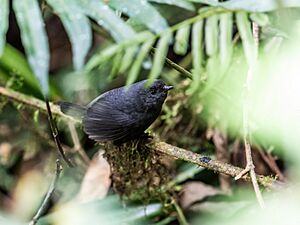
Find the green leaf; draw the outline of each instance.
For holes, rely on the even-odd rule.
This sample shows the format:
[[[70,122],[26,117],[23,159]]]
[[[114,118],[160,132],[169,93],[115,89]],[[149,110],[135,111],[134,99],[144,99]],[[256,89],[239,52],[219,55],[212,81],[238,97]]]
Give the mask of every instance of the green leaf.
[[[122,73],[124,73],[130,66],[137,52],[138,48],[138,46],[131,46],[133,47],[128,47],[125,51],[125,53],[122,60],[120,70],[119,72]]]
[[[232,13],[225,13],[220,15],[220,35],[219,37],[220,51],[219,55],[220,59],[220,68],[221,72],[226,72],[229,66],[232,55],[233,48],[232,33],[232,26],[233,22],[232,17],[233,17]]]
[[[79,5],[75,2],[71,0],[46,0],[49,4],[59,16],[63,24],[70,39],[72,45],[73,57],[73,61],[75,69],[78,70],[82,68],[84,61],[92,42],[92,34],[91,29],[88,18],[83,14],[81,10]]]
[[[172,185],[179,184],[187,180],[192,178],[198,173],[204,170],[203,168],[196,165],[190,164],[184,164],[184,167],[182,171],[176,175],[176,177],[171,181],[169,185]]]
[[[197,91],[201,81],[202,64],[203,58],[203,48],[202,50],[203,42],[203,20],[202,20],[195,22],[192,28],[192,47],[193,67],[192,73],[193,79],[193,81],[187,91],[187,94],[191,95]]]
[[[6,43],[3,54],[0,58],[0,67],[3,68],[11,73],[12,72],[24,78],[24,80],[29,86],[29,87],[35,91],[39,90],[39,84],[32,72],[32,71],[25,58],[18,50],[7,44]]]
[[[147,3],[147,1],[143,0],[111,0],[108,2],[110,6],[126,14],[135,20],[140,22],[156,33],[158,33],[168,28],[168,25],[166,21],[151,4]]]
[[[268,15],[263,13],[251,13],[250,15],[250,19],[255,22],[261,27],[268,25],[270,23]]]
[[[12,188],[15,184],[14,179],[8,174],[6,170],[2,167],[0,171],[1,175],[1,180],[2,180],[4,185],[1,187],[5,190],[6,186],[12,186]],[[0,212],[0,224],[15,225],[24,225],[24,223],[20,222],[16,219],[11,216],[7,215],[2,212]]]
[[[39,225],[52,224],[54,223],[59,224],[66,224],[65,220],[66,221],[72,221],[67,223],[70,224],[75,220],[77,225],[92,224],[120,225],[121,224],[132,225],[137,224],[141,225],[152,224],[153,221],[151,220],[154,216],[159,214],[162,210],[162,205],[158,203],[152,203],[145,205],[138,205],[128,206],[124,207],[121,202],[118,195],[110,195],[100,201],[91,201],[84,204],[79,204],[74,202],[63,205],[58,209],[52,213],[44,217],[39,220]],[[147,215],[144,213],[147,212]]]
[[[108,5],[104,4],[102,1],[98,0],[78,0],[77,3],[82,8],[82,12],[84,13],[96,21],[99,25],[104,27],[107,31],[109,31],[113,38],[118,42],[128,39],[132,38],[135,34],[135,31],[120,18],[116,15],[114,11],[109,8]]]
[[[126,84],[127,85],[134,83],[137,79],[139,73],[141,69],[142,65],[143,62],[153,44],[155,40],[154,38],[153,38],[143,44],[138,55],[137,56],[131,68],[127,79]]]
[[[88,71],[94,68],[104,62],[109,60],[112,57],[118,52],[122,50],[131,46],[138,46],[140,42],[141,43],[146,41],[150,39],[152,39],[153,35],[151,32],[145,31],[147,32],[141,32],[137,34],[131,39],[127,40],[111,46],[103,50],[98,54],[94,55],[88,62],[85,69]]]
[[[197,22],[193,25],[192,36],[192,48],[193,62],[193,66],[195,73],[193,73],[193,74],[197,73],[196,77],[201,75],[199,74],[202,69],[203,53],[203,48],[202,50],[203,44],[203,22],[202,20]]]
[[[22,42],[24,47],[31,67],[41,86],[41,89],[44,95],[47,96],[49,87],[48,86],[48,80],[49,58],[49,51],[47,38],[46,33],[44,29],[44,25],[38,3],[36,0],[31,0],[21,1],[13,0],[13,6],[16,16],[18,24],[20,28]]]
[[[120,68],[121,63],[123,55],[123,51],[120,51],[114,56],[112,68],[110,73],[108,77],[109,80],[111,80],[115,78]]]
[[[39,122],[39,110],[36,110],[33,115],[33,120],[37,125]]]
[[[206,19],[205,32],[205,40],[206,54],[207,52],[208,56],[211,56],[217,53],[218,49],[218,39],[219,35],[218,28],[218,15],[212,15]]]
[[[6,39],[6,34],[8,27],[8,22],[9,8],[9,4],[8,0],[0,0],[0,8],[1,6],[0,13],[0,56],[1,56],[3,52],[4,46]]]
[[[190,29],[190,25],[188,25],[180,28],[177,32],[175,38],[175,42],[174,49],[175,53],[181,55],[185,55],[187,52],[189,44]]]
[[[168,30],[164,33],[162,35],[158,42],[154,57],[153,63],[153,67],[149,75],[149,78],[148,85],[154,82],[154,80],[158,77],[162,70],[164,65],[165,60],[168,50],[169,44],[172,38],[172,32]]]
[[[284,38],[279,36],[275,36],[271,38],[269,38],[271,39],[267,41],[263,48],[264,52],[267,54],[274,55],[278,54],[279,51],[281,46],[282,46]]]
[[[179,7],[183,8],[187,10],[194,11],[195,9],[194,5],[191,3],[185,0],[149,0],[147,1],[153,2],[165,4],[171,5],[175,5]]]
[[[255,44],[253,34],[252,36],[251,24],[248,19],[247,14],[246,12],[237,12],[236,15],[236,19],[237,25],[242,41],[244,51],[247,62],[249,67],[251,67],[254,65],[257,58],[257,48]]]
[[[94,68],[104,62],[109,60],[110,59],[118,52],[120,47],[117,45],[113,45],[105,49],[98,54],[95,55],[90,59],[86,65],[85,69],[88,71],[92,70]]]
[[[227,9],[238,10],[244,10],[254,12],[265,12],[274,10],[286,7],[299,7],[300,5],[300,1],[298,0],[283,0],[285,1],[272,0],[231,0],[223,2],[219,2],[215,0],[190,0],[188,1],[206,4],[217,7],[222,7]]]

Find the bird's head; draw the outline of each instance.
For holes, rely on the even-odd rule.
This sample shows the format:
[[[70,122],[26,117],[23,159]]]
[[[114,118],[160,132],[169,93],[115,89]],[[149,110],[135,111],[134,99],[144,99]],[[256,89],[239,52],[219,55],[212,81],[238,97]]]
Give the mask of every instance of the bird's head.
[[[173,86],[169,86],[164,83],[164,82],[160,80],[156,80],[148,87],[146,86],[147,82],[147,80],[146,80],[141,83],[142,84],[141,89],[140,96],[144,102],[148,104],[149,106],[152,105],[159,105],[161,106],[166,98],[169,90],[173,89]]]

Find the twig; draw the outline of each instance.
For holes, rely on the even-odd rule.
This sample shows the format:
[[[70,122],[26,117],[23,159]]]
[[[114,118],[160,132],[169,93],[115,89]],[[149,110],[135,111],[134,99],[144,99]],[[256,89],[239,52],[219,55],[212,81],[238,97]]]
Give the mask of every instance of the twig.
[[[176,70],[187,78],[192,79],[192,73],[191,73],[187,70],[174,62],[168,58],[166,56],[166,61],[165,61],[167,65],[168,65],[172,68]],[[152,47],[150,53],[154,55],[156,50],[154,47]]]
[[[213,160],[207,157],[175,146],[162,142],[153,142],[153,148],[170,156],[174,158],[185,160],[185,161],[196,164],[203,167],[214,171],[218,173],[226,174],[232,177],[236,176],[243,170],[242,168],[233,166],[233,165]],[[25,95],[6,88],[0,87],[0,95],[4,96],[14,101],[26,104],[34,109],[38,109],[42,112],[46,113],[45,106],[44,102],[33,97],[30,97]],[[270,188],[278,188],[282,187],[281,182],[278,182],[272,178],[266,176],[258,175],[258,181],[262,186]],[[59,111],[58,107],[54,106],[53,114],[57,115],[66,120],[76,122],[74,123],[80,122],[77,120],[70,120],[70,117],[64,114]],[[241,178],[250,181],[250,176],[246,175]]]
[[[239,167],[234,166],[230,164],[215,160],[212,159],[204,155],[199,154],[191,151],[168,144],[164,142],[157,142],[153,142],[148,145],[157,151],[159,151],[174,158],[183,160],[200,166],[218,173],[229,175],[231,177],[235,177],[243,171],[243,169]],[[257,175],[257,179],[259,184],[267,188],[272,188],[277,189],[282,187],[282,183],[277,181],[270,177],[261,175]],[[247,181],[251,181],[250,175],[246,174],[240,178]]]
[[[89,157],[87,155],[83,149],[80,143],[76,129],[74,123],[68,122],[68,125],[71,135],[74,145],[74,150],[80,155],[82,159],[86,164],[87,165],[89,165],[90,161]]]
[[[70,161],[65,155],[64,151],[61,145],[60,141],[58,137],[58,131],[53,119],[53,115],[61,116],[63,118],[68,121],[75,122],[80,122],[70,117],[65,115],[59,110],[58,106],[49,103],[49,102],[46,98],[46,102],[40,100],[23,94],[4,87],[0,87],[0,95],[6,96],[10,99],[23,104],[42,111],[47,113],[50,127],[51,129],[52,135],[54,139],[59,151],[63,158],[70,167],[73,167],[73,165]]]
[[[62,167],[58,158],[56,161],[56,167],[55,176],[50,186],[42,203],[37,212],[34,216],[32,220],[30,221],[29,225],[35,225],[44,213],[46,209],[47,208],[53,194],[55,190],[60,174],[62,170]]]
[[[271,154],[271,153],[265,151],[259,147],[258,146],[258,151],[260,155],[265,162],[269,167],[278,177],[280,181],[286,181],[286,179],[284,175],[280,170],[275,160]]]
[[[67,158],[64,151],[62,147],[62,145],[58,136],[58,130],[56,126],[56,123],[54,122],[50,106],[49,101],[46,97],[45,100],[46,104],[48,119],[52,135],[54,139],[59,152],[62,157],[69,167],[74,167],[74,166],[71,161]]]
[[[8,88],[7,88],[0,86],[0,95],[5,96],[9,99],[19,103],[24,104],[34,109],[37,109],[44,112],[45,113],[47,113],[47,109],[44,101],[41,100],[21,93]],[[78,123],[81,122],[71,117],[66,115],[61,112],[58,106],[52,103],[49,103],[51,107],[51,111],[53,116],[58,116],[63,119],[74,123]]]
[[[245,150],[246,156],[246,160],[247,164],[244,170],[239,173],[235,178],[235,181],[239,179],[247,173],[250,173],[250,175],[252,183],[256,196],[256,197],[261,208],[264,208],[264,203],[261,192],[258,185],[257,178],[255,172],[255,168],[252,157],[251,147],[248,140],[249,136],[248,105],[248,97],[250,89],[250,83],[252,79],[253,73],[254,65],[249,65],[249,69],[247,75],[244,92],[243,118],[243,129],[244,127],[243,135]],[[254,36],[255,45],[256,49],[258,49],[259,39],[259,28],[257,24],[253,22],[252,24],[253,38]]]
[[[189,225],[189,223],[188,223],[184,214],[181,208],[177,203],[175,199],[172,200],[172,201],[175,208],[177,212],[177,217],[180,225]]]

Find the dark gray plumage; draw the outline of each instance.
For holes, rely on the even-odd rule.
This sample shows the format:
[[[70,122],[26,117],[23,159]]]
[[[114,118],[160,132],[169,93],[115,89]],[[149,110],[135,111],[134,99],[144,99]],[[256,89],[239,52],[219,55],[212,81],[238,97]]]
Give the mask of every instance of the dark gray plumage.
[[[150,87],[146,88],[147,79],[128,86],[117,88],[104,93],[95,99],[85,107],[71,103],[65,102],[60,102],[61,111],[66,114],[74,117],[82,119],[84,130],[91,139],[102,142],[107,141],[112,141],[115,143],[120,144],[139,137],[144,134],[144,132],[155,120],[159,115],[163,104],[167,96],[168,91],[174,87],[168,86],[161,80],[156,80]]]

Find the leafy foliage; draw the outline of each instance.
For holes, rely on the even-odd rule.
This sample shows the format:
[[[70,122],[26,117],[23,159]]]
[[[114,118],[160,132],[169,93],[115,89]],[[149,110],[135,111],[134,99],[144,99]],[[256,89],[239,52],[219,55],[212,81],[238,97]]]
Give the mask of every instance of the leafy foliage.
[[[8,0],[1,0],[0,3],[1,7],[0,14],[0,56],[3,52],[3,50],[5,42],[5,35],[8,28],[8,20],[9,4]]]
[[[73,4],[69,1],[49,0],[48,2],[49,4],[59,16],[70,38],[72,44],[73,52],[73,59],[74,65],[77,70],[82,68],[86,56],[91,45],[92,34],[88,19],[82,12],[81,8],[77,4]]]
[[[241,9],[254,12],[263,12],[273,10],[278,7],[275,0],[264,1],[264,5],[238,0],[232,0],[224,2],[193,0],[192,2],[207,4],[214,7],[208,9],[202,9],[192,17],[170,27],[160,10],[160,6],[166,5],[179,7],[189,11],[195,11],[196,7],[191,1],[183,0],[178,1],[162,0],[156,1],[134,0],[134,4],[131,0],[117,1],[108,1],[108,5],[102,0],[81,0],[77,1],[65,0],[46,0],[49,5],[60,18],[69,36],[72,45],[74,66],[77,71],[82,68],[91,44],[91,26],[87,18],[92,18],[100,26],[107,30],[117,43],[111,47],[103,50],[91,58],[85,69],[90,70],[101,65],[109,60],[114,59],[110,78],[115,74],[129,72],[127,84],[135,81],[152,44],[157,40],[158,46],[155,53],[154,63],[148,77],[152,80],[158,76],[162,70],[164,64],[163,59],[167,52],[169,45],[173,44],[175,53],[182,55],[188,54],[190,28],[194,26],[192,39],[199,38],[200,30],[204,29],[205,42],[199,44],[194,41],[191,47],[195,60],[193,71],[197,74],[204,73],[199,68],[200,64],[205,62],[205,56],[207,56],[208,69],[219,63],[218,56],[222,62],[222,67],[220,72],[225,71],[228,66],[232,49],[232,27],[235,22],[229,12],[233,10],[237,11],[236,22],[241,33],[244,48],[248,63],[253,54],[253,45],[249,29],[249,20],[262,21],[259,15],[248,17],[247,12],[242,16],[238,11]],[[15,0],[13,4],[22,33],[22,39],[31,67],[39,81],[44,95],[48,95],[48,75],[49,53],[47,39],[44,29],[40,10],[36,0],[20,2]],[[1,0],[0,22],[0,53],[2,52],[5,41],[5,35],[8,25],[8,0]],[[127,23],[117,16],[114,10],[129,16],[131,23]],[[285,2],[280,6],[292,7],[299,6],[298,2],[290,0]],[[144,25],[143,32],[134,31],[137,23]],[[208,19],[203,28],[199,27],[204,19]],[[194,76],[194,80],[199,84],[200,77]],[[145,30],[152,30],[155,34],[150,33],[144,34]],[[207,46],[204,53],[200,53],[203,49],[203,45]],[[132,63],[136,56],[138,62]],[[221,9],[215,7],[225,7]],[[173,35],[177,34],[173,40]],[[215,14],[223,14],[218,16]]]
[[[21,1],[23,2],[15,1],[14,0],[13,5],[20,28],[22,33],[21,38],[28,57],[29,62],[35,75],[40,83],[41,89],[44,95],[48,95],[48,78],[49,56],[48,41],[43,25],[41,13],[39,9],[38,3],[34,0],[27,1]]]
[[[164,139],[192,150],[215,149],[208,137],[203,138],[198,136],[205,136],[198,118],[208,120],[205,128],[221,127],[230,132],[229,126],[236,127],[235,131],[240,133],[242,90],[248,67],[254,65],[259,54],[252,32],[252,22],[257,23],[261,27],[260,51],[274,54],[281,48],[288,29],[278,22],[282,16],[280,12],[289,10],[283,7],[300,7],[299,1],[290,0],[283,1],[279,7],[276,0],[257,1],[233,0],[224,1],[204,0],[109,0],[44,0],[12,1],[28,62],[24,56],[9,44],[5,44],[5,37],[8,26],[8,0],[0,0],[0,82],[4,79],[7,87],[14,89],[20,81],[22,87],[20,91],[38,96],[39,88],[46,97],[56,88],[48,84],[49,48],[43,20],[47,18],[47,12],[56,14],[64,27],[72,47],[74,69],[79,75],[72,73],[64,77],[62,83],[63,88],[73,88],[77,82],[81,91],[91,84],[98,87],[104,83],[103,77],[113,79],[120,75],[126,75],[126,84],[130,84],[143,77],[148,77],[150,82],[161,76],[170,83],[176,84],[180,93],[172,94],[163,110],[163,114],[153,127]],[[103,215],[108,221],[119,213],[122,221],[114,220],[116,224],[133,219],[140,219],[145,217],[140,207],[132,207],[129,213],[117,204],[106,204],[107,199],[95,210],[94,204],[80,206],[75,210],[71,207],[69,215],[64,212],[69,207],[64,205],[40,221],[64,221],[65,214],[73,225],[72,218],[90,221],[99,221],[99,211],[104,211]],[[265,97],[261,87],[257,89],[261,96],[255,98],[250,104],[256,114],[262,115],[255,122],[251,117],[250,126],[265,128],[262,124],[271,124],[267,129],[278,130],[277,125],[282,116],[274,113],[286,110],[271,104],[268,99],[277,97],[285,108],[290,109],[289,105],[283,104],[285,99],[293,99],[289,96],[281,99],[279,94]],[[199,174],[202,169],[197,167],[184,168],[170,183],[174,188]],[[172,214],[164,221],[156,214],[164,215],[160,211],[166,206],[152,204],[154,215],[146,224],[159,220],[158,224],[166,224],[175,218]],[[180,79],[179,74],[165,68],[169,56],[176,59],[181,66],[187,69],[185,74],[183,71],[180,75],[187,79]],[[93,31],[105,37],[99,49],[91,51]],[[41,128],[40,124],[44,124],[37,110],[32,116],[36,127]],[[117,156],[121,161],[120,171],[127,174],[123,167],[128,166],[122,157]],[[252,137],[256,143],[264,139],[269,149],[270,138],[256,139],[257,133]],[[270,95],[276,92],[280,86],[269,84]],[[142,172],[129,155],[128,159],[137,171]],[[0,172],[7,181],[12,176],[4,170]],[[46,147],[28,147],[30,150],[40,148],[46,149],[55,148],[47,143]],[[285,111],[298,112],[296,104],[291,104],[294,109]],[[32,134],[34,142],[37,136],[41,138],[44,134]],[[79,99],[85,101],[83,90]],[[299,146],[295,134],[295,146]],[[21,109],[23,104],[18,104],[16,108]],[[17,122],[10,127],[19,127]],[[44,135],[45,143],[50,138]],[[285,130],[296,130],[286,126]],[[23,136],[22,128],[17,131]],[[87,150],[96,151],[89,146]],[[140,177],[147,178],[143,172]],[[99,94],[95,89],[93,95]],[[261,73],[260,80],[265,78]],[[295,64],[287,64],[291,68]],[[291,118],[299,116],[292,114]],[[288,124],[294,124],[291,119]],[[247,204],[242,203],[242,209]],[[0,216],[0,222],[5,217]],[[85,77],[90,79],[87,83]],[[154,159],[153,164],[158,165]],[[263,113],[260,109],[266,109]],[[15,183],[11,182],[10,187]],[[259,103],[260,107],[255,106]]]

